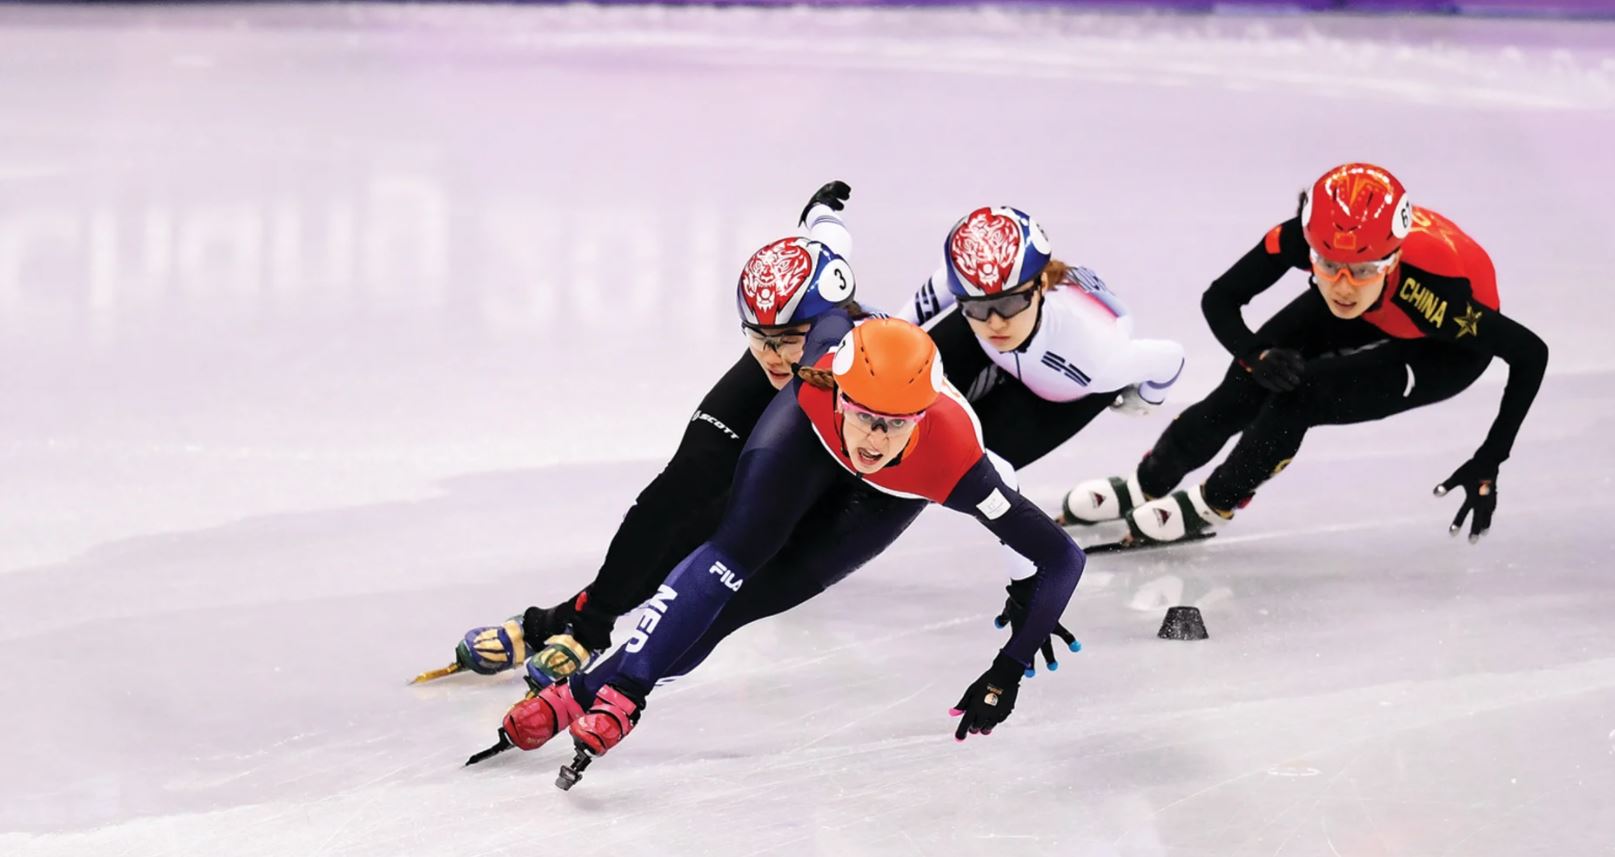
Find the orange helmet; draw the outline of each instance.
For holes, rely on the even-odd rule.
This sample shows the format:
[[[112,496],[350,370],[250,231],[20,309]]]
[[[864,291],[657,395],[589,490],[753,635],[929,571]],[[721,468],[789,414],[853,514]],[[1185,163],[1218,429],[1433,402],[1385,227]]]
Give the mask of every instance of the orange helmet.
[[[1365,163],[1349,163],[1334,168],[1317,180],[1304,198],[1301,220],[1307,241],[1313,251],[1326,260],[1345,264],[1376,261],[1387,257],[1401,246],[1412,227],[1412,205],[1401,182],[1383,168]]]
[[[843,338],[834,355],[831,369],[841,393],[861,407],[885,415],[908,415],[923,412],[935,402],[945,381],[936,346],[927,333],[912,323],[896,318],[874,318],[859,324]]]

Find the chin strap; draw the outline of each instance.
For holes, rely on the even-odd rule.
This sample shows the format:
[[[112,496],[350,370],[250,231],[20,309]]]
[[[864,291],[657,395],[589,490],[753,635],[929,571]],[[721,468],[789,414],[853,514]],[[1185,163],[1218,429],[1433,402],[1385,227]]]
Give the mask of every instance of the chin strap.
[[[1037,288],[1042,292],[1039,297],[1037,303],[1036,315],[1033,328],[1028,333],[1022,343],[1013,350],[1018,353],[1026,353],[1040,330],[1047,301],[1047,294],[1041,285]]]

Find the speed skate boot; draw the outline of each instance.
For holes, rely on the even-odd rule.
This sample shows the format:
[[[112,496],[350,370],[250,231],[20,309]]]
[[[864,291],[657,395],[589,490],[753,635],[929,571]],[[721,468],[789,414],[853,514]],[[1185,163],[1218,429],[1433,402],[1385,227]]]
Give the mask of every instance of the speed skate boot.
[[[627,690],[608,683],[599,690],[587,712],[571,723],[570,731],[580,751],[585,751],[594,756],[603,755],[616,746],[630,733],[639,720],[645,701]]]
[[[627,689],[607,684],[597,694],[587,713],[573,722],[570,729],[574,742],[575,753],[573,761],[560,769],[555,785],[562,790],[569,790],[579,782],[585,770],[595,758],[604,754],[621,742],[637,723],[644,705],[643,697]]]
[[[549,684],[566,679],[589,664],[599,651],[588,648],[571,633],[561,633],[547,638],[543,647],[526,661],[525,666],[527,682],[530,688],[536,691]]]
[[[557,734],[571,726],[583,715],[582,708],[574,698],[569,684],[563,681],[548,686],[515,704],[507,713],[502,723],[502,731],[511,743],[523,750],[532,750],[541,746]]]
[[[1165,497],[1145,502],[1126,516],[1131,539],[1153,543],[1166,543],[1202,538],[1210,535],[1212,528],[1231,520],[1234,512],[1219,510],[1209,505],[1204,498],[1203,485],[1175,491]]]
[[[460,667],[485,675],[491,675],[510,669],[527,658],[529,653],[525,641],[522,617],[516,616],[499,625],[478,627],[467,632],[455,651],[455,660]]]
[[[570,603],[566,620],[544,637],[544,645],[526,661],[527,682],[535,691],[550,683],[564,679],[585,668],[602,652],[611,646],[610,633],[616,617],[609,614],[603,615],[589,606],[588,594],[586,590]]]
[[[530,607],[520,616],[512,617],[499,625],[474,628],[468,631],[456,648],[456,663],[461,667],[483,675],[500,673],[526,661],[534,652],[529,641],[546,639],[566,628],[566,605],[553,608]]]
[[[1114,476],[1083,481],[1066,494],[1062,502],[1062,514],[1059,522],[1063,525],[1089,525],[1120,519],[1149,500],[1141,488],[1136,471],[1128,476]]]

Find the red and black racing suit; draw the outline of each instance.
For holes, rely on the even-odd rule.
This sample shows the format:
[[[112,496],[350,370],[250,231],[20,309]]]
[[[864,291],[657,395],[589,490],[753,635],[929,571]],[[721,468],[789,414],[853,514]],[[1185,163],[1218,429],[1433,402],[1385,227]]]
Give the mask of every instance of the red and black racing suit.
[[[1450,398],[1471,385],[1497,356],[1511,367],[1499,411],[1475,457],[1493,469],[1506,459],[1544,376],[1549,350],[1540,337],[1500,312],[1494,269],[1484,249],[1448,219],[1430,210],[1414,207],[1414,226],[1403,246],[1400,263],[1389,273],[1381,298],[1359,319],[1335,318],[1317,287],[1309,288],[1252,333],[1241,318],[1242,307],[1292,269],[1310,271],[1310,257],[1299,217],[1282,223],[1207,289],[1201,306],[1215,336],[1236,358],[1217,389],[1177,417],[1139,466],[1139,486],[1151,497],[1165,496],[1190,471],[1209,461],[1235,433],[1242,437],[1203,485],[1207,504],[1228,511],[1248,500],[1259,485],[1283,469],[1298,452],[1308,427],[1373,421]],[[1295,348],[1307,360],[1299,388],[1274,394],[1256,383],[1249,369],[1268,348]]]

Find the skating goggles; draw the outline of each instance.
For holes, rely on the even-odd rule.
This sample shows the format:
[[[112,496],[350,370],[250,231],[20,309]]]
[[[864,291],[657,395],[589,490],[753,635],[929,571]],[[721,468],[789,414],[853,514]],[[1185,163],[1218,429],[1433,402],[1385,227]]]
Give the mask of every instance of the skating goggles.
[[[921,421],[926,412],[903,415],[891,415],[879,413],[860,406],[844,395],[839,395],[842,412],[852,419],[865,431],[872,432],[878,429],[885,430],[888,434],[905,430]]]
[[[1394,252],[1384,259],[1370,262],[1346,263],[1336,262],[1322,257],[1315,249],[1310,252],[1313,273],[1319,279],[1331,283],[1337,282],[1343,278],[1351,285],[1357,287],[1372,285],[1383,279],[1399,260],[1399,252]]]
[[[799,348],[805,344],[806,332],[797,330],[787,329],[773,333],[767,333],[763,329],[743,324],[743,329],[752,348],[760,352],[771,350],[779,354],[781,348]]]
[[[1029,308],[1038,289],[1034,287],[991,296],[959,298],[960,311],[969,319],[986,322],[994,312],[1006,320],[1015,317]]]

